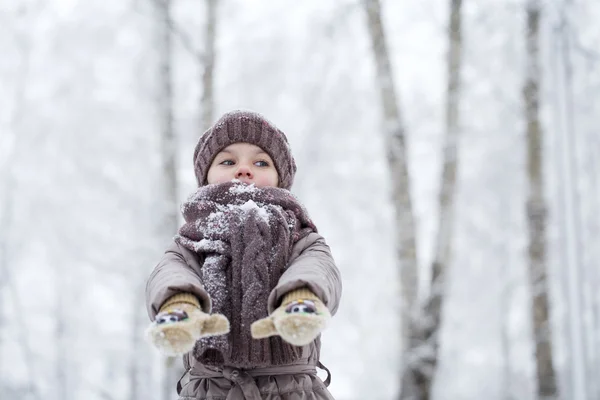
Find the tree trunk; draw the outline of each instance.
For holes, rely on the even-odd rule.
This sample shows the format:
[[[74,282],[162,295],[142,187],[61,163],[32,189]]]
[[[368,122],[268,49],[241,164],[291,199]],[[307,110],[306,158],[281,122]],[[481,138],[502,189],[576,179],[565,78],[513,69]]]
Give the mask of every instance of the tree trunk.
[[[419,387],[420,399],[430,399],[432,395],[433,381],[438,362],[439,346],[439,336],[441,328],[442,308],[445,293],[447,270],[451,262],[452,250],[452,236],[454,229],[454,200],[456,189],[456,178],[458,163],[459,110],[461,89],[460,80],[462,53],[461,20],[461,12],[462,0],[450,0],[450,9],[448,33],[449,45],[447,64],[448,81],[446,111],[446,132],[439,204],[440,209],[436,242],[432,267],[431,286],[429,296],[425,305],[425,313],[427,324],[422,327],[423,335],[420,341],[422,347],[427,351],[420,351],[421,360],[413,364],[412,374],[417,380]]]
[[[207,14],[205,37],[205,44],[203,60],[202,83],[203,87],[200,107],[202,115],[201,120],[201,131],[203,132],[209,128],[213,122],[214,114],[214,93],[213,95],[214,83],[215,52],[216,24],[217,20],[216,16],[217,6],[217,0],[206,0]]]
[[[132,328],[131,337],[131,359],[129,367],[130,390],[129,397],[130,400],[141,400],[146,398],[144,391],[140,389],[145,381],[151,375],[147,373],[147,361],[145,355],[146,350],[144,345],[143,334],[147,321],[144,314],[140,309],[140,305],[144,303],[145,287],[145,283],[143,277],[139,274],[134,274],[135,290],[132,307],[133,316],[131,319]],[[142,271],[142,268],[137,269]]]
[[[568,367],[570,382],[570,399],[581,400],[588,398],[588,388],[586,384],[586,359],[589,354],[584,326],[585,304],[585,287],[589,284],[582,269],[582,259],[581,228],[579,210],[579,200],[576,187],[578,182],[574,134],[575,136],[572,84],[572,69],[570,57],[570,36],[572,32],[569,26],[567,2],[563,2],[559,17],[559,29],[555,31],[555,73],[557,93],[556,110],[555,110],[558,141],[556,146],[557,150],[559,185],[560,207],[559,220],[561,224],[562,263],[565,267],[566,299],[568,310],[567,328],[570,347],[568,353]],[[595,378],[592,374],[591,379]]]
[[[508,262],[502,264],[501,275],[499,279],[502,283],[502,291],[500,297],[500,307],[499,314],[501,331],[500,334],[500,342],[502,361],[502,393],[501,398],[505,400],[513,400],[512,384],[513,380],[512,375],[511,352],[510,331],[509,325],[510,323],[510,301],[512,297],[512,283],[510,279],[509,264],[509,259],[510,249],[506,248],[509,246],[504,246],[504,252],[498,255]],[[511,240],[506,238],[506,244]]]
[[[161,212],[162,220],[159,229],[159,235],[165,238],[170,238],[178,231],[178,190],[177,167],[177,142],[174,130],[172,74],[172,65],[171,0],[158,0],[160,33],[159,44],[159,83],[160,87],[159,98],[159,105],[162,170],[163,200]]]
[[[68,293],[68,289],[64,277],[66,273],[61,265],[58,265],[58,261],[54,261],[57,262],[56,269],[56,293],[57,297],[56,301],[55,310],[56,321],[55,324],[56,358],[55,376],[57,387],[57,398],[67,400],[71,398],[70,394],[72,391],[69,387],[69,373],[68,375],[70,361],[68,355],[68,334],[67,325],[68,315],[66,294]]]
[[[600,152],[600,139],[595,132],[589,132],[592,134],[587,149],[589,164],[585,169],[589,175],[588,183],[590,182],[588,191],[591,202],[592,215],[597,216],[600,212],[600,162],[597,156]],[[590,371],[600,371],[600,291],[596,291],[593,298],[591,319],[593,327],[591,331],[591,336],[595,339],[596,357],[594,362],[590,368]],[[591,245],[589,251],[589,262],[588,267],[593,271],[592,284],[596,287],[600,287],[600,272],[597,267],[597,261],[600,256],[600,246]],[[600,243],[600,218],[587,218],[587,223],[590,224],[590,233],[589,243]],[[591,393],[591,398],[600,398],[600,382],[596,382],[595,392]]]
[[[7,304],[9,304],[9,293],[11,282],[10,276],[11,270],[10,262],[12,257],[9,253],[11,234],[13,227],[14,199],[15,195],[15,180],[12,174],[13,168],[11,168],[16,160],[16,153],[19,136],[13,131],[14,137],[13,142],[13,148],[2,163],[6,164],[0,176],[0,206],[1,204],[0,213],[0,395],[9,382],[4,380],[3,371],[5,367],[10,368],[11,363],[8,358],[3,355],[4,345],[3,339],[8,327],[7,318],[5,315]],[[17,307],[14,303],[12,307]],[[17,289],[12,288],[13,291]]]
[[[162,201],[160,205],[160,222],[158,226],[158,237],[164,239],[164,243],[178,231],[178,190],[177,167],[177,143],[174,130],[173,115],[172,61],[172,31],[171,0],[156,0],[158,25],[159,86],[160,84],[159,101],[160,135],[162,163],[161,190]],[[176,383],[182,372],[181,363],[177,363],[179,357],[167,357],[164,362],[164,373],[162,385],[162,400],[171,400],[176,398]]]
[[[585,267],[584,256],[585,252],[583,219],[586,218],[582,215],[581,182],[579,175],[579,154],[578,135],[575,117],[576,112],[574,102],[573,73],[573,63],[571,57],[571,35],[570,22],[568,16],[570,10],[565,9],[561,16],[562,20],[561,40],[562,60],[564,71],[565,124],[566,130],[564,151],[568,160],[568,187],[565,192],[570,196],[570,208],[566,214],[570,221],[572,228],[570,236],[573,242],[571,258],[573,262],[569,267],[578,270],[577,284],[573,294],[579,298],[580,314],[579,322],[582,346],[584,349],[581,364],[582,375],[586,388],[583,389],[581,397],[585,398],[596,391],[595,385],[597,381],[596,376],[597,372],[588,367],[594,363],[595,346],[594,339],[590,334],[593,330],[593,320],[586,317],[592,313],[594,280],[592,272]],[[567,0],[565,8],[570,8],[572,2]]]
[[[540,84],[539,49],[539,38],[540,8],[538,0],[528,0],[526,12],[527,25],[526,30],[527,67],[523,93],[525,106],[527,147],[527,174],[529,191],[526,206],[529,235],[528,257],[529,261],[529,276],[532,300],[532,324],[534,332],[537,385],[536,391],[539,399],[556,399],[558,394],[555,371],[553,365],[553,355],[552,346],[546,264],[546,206],[544,198],[542,148],[543,133],[539,118],[539,88]]]
[[[3,162],[5,165],[0,176],[0,193],[1,197],[0,220],[0,392],[1,394],[5,384],[2,373],[5,365],[8,367],[7,358],[3,356],[4,345],[3,338],[7,328],[5,313],[8,302],[8,291],[10,283],[9,276],[9,262],[11,258],[9,254],[11,234],[13,223],[15,182],[11,172],[11,165],[14,165],[16,158],[16,150],[18,137],[14,131],[13,148]]]
[[[514,393],[511,348],[510,326],[511,308],[511,301],[513,297],[514,285],[511,272],[511,266],[515,264],[511,252],[512,237],[514,232],[512,219],[513,211],[513,195],[504,191],[497,194],[499,205],[498,216],[500,221],[505,221],[500,235],[492,234],[497,238],[495,241],[495,252],[494,256],[498,261],[500,268],[499,282],[501,282],[501,290],[499,304],[500,345],[502,361],[502,379],[501,381],[502,393],[499,397],[504,400],[513,400],[517,394]],[[498,170],[502,175],[502,177],[498,176],[497,180],[504,179],[507,166],[501,163]]]
[[[14,173],[17,169],[15,167],[21,155],[24,145],[23,141],[24,137],[20,127],[26,108],[26,94],[29,78],[31,46],[28,39],[19,31],[14,35],[20,51],[21,61],[18,72],[14,98],[14,110],[11,116],[9,134],[4,133],[5,144],[9,146],[8,153],[3,161],[4,167],[0,176],[0,395],[4,390],[8,390],[7,383],[2,379],[5,362],[7,367],[11,368],[11,363],[2,353],[4,346],[2,339],[7,329],[6,318],[4,313],[12,295],[12,307],[16,310],[23,310],[12,274],[11,263],[15,262],[10,250],[14,219],[14,207],[17,194],[17,187]],[[19,331],[20,345],[24,353],[27,372],[30,378],[24,390],[35,399],[40,398],[35,379],[36,374],[34,366],[34,360],[27,336],[29,329],[26,325],[23,313],[17,313],[15,322]],[[24,5],[18,12],[19,18],[27,13],[27,9]]]
[[[394,81],[388,53],[379,0],[363,0],[376,68],[376,80],[381,99],[383,111],[388,166],[392,180],[392,199],[395,210],[396,242],[396,255],[400,272],[400,279],[402,294],[401,314],[402,318],[403,359],[405,364],[410,364],[410,357],[415,344],[414,336],[418,281],[416,246],[415,224],[410,195],[410,184],[407,163],[404,126],[395,90]],[[404,391],[412,393],[416,390],[414,379],[403,380],[401,383]],[[411,368],[406,368],[409,373]]]

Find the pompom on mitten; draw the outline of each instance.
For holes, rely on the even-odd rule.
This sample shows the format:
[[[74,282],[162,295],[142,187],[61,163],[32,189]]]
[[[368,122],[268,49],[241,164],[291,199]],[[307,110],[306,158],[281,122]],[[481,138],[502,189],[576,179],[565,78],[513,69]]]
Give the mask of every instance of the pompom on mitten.
[[[162,353],[169,356],[175,356],[182,355],[192,350],[197,340],[203,337],[225,334],[229,332],[229,322],[226,317],[220,314],[214,314],[210,315],[201,311],[199,301],[194,295],[183,293],[171,297],[164,303],[155,318],[147,329],[146,334],[149,341]]]
[[[306,288],[300,288],[292,291],[285,295],[282,301],[281,306],[272,312],[270,316],[254,322],[251,326],[252,337],[256,339],[260,339],[276,335],[278,335],[285,341],[293,345],[302,346],[309,344],[317,337],[326,326],[331,317],[329,310],[315,294]]]

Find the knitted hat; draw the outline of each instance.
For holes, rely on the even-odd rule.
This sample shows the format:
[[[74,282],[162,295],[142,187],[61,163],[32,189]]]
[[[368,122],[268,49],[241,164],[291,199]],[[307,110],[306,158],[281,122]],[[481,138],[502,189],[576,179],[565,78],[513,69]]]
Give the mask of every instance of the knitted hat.
[[[216,155],[226,147],[232,144],[242,142],[253,144],[264,150],[272,159],[279,176],[279,187],[290,190],[297,168],[285,134],[260,114],[254,112],[237,110],[225,114],[211,127],[201,137],[195,149],[194,156],[194,168],[197,181],[199,186],[206,185],[208,171]]]

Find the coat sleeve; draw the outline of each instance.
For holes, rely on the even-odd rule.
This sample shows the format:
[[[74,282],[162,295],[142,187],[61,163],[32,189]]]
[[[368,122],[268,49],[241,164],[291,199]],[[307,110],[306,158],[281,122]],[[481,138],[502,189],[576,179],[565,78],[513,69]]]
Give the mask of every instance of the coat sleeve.
[[[211,309],[210,297],[202,285],[200,271],[200,264],[194,254],[174,241],[165,252],[148,279],[146,285],[146,304],[149,317],[152,321],[166,300],[174,295],[181,293],[187,293],[195,295],[198,299],[204,312],[209,313]]]
[[[340,273],[334,261],[329,247],[322,236],[313,232],[296,243],[294,247],[291,262],[279,280],[277,285],[270,294],[268,304],[269,313],[273,312],[280,304],[281,300],[289,291],[303,287],[307,287],[320,298],[334,316],[338,308],[342,290],[342,286]]]

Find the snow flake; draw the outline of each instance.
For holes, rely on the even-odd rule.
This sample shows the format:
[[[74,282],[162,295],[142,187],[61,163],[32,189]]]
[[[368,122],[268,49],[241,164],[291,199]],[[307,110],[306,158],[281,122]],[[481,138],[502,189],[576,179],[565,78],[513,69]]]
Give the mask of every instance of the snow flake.
[[[249,193],[253,193],[257,191],[259,189],[254,185],[256,184],[250,184],[248,185],[243,183],[237,179],[234,179],[230,182],[236,183],[240,183],[233,186],[229,189],[229,193],[234,195],[238,194]]]
[[[268,210],[264,207],[261,207],[252,200],[249,200],[245,203],[238,207],[243,211],[247,212],[251,210],[257,210],[258,215],[264,220],[264,221],[269,222],[269,214]]]
[[[222,241],[209,240],[207,239],[203,239],[198,242],[195,242],[194,245],[195,251],[200,252],[217,252],[221,253],[225,250]]]

